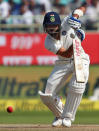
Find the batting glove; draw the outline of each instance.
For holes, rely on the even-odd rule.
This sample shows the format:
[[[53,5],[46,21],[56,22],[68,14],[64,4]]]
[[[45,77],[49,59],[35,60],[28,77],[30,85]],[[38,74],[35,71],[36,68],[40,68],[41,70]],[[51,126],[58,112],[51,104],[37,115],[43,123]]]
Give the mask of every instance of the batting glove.
[[[81,21],[71,16],[67,19],[67,22],[70,26],[71,27],[75,29],[79,29],[81,26]]]
[[[81,40],[82,42],[85,38],[85,33],[82,29],[78,29],[77,31],[76,29],[76,33],[77,35]]]

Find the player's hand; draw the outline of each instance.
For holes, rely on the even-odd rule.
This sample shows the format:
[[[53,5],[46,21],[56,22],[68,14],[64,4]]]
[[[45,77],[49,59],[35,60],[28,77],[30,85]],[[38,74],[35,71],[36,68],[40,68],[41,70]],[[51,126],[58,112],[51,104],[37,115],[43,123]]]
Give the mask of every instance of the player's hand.
[[[73,45],[71,45],[67,50],[63,47],[60,48],[56,54],[62,56],[63,57],[70,58],[73,54]]]
[[[66,52],[66,57],[69,58],[73,55],[73,46],[72,44]]]
[[[82,42],[85,38],[85,34],[84,30],[80,29],[79,28],[76,32],[77,36],[81,39]]]
[[[81,26],[81,21],[71,16],[67,19],[67,22],[70,26],[71,27],[75,29],[79,29]]]

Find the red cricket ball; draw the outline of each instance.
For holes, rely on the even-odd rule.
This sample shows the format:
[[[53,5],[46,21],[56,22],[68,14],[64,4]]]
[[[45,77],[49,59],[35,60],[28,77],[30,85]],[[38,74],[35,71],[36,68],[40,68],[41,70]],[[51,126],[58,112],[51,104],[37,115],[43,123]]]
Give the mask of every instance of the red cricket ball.
[[[13,111],[13,108],[10,106],[7,107],[7,112],[10,113],[14,112]]]

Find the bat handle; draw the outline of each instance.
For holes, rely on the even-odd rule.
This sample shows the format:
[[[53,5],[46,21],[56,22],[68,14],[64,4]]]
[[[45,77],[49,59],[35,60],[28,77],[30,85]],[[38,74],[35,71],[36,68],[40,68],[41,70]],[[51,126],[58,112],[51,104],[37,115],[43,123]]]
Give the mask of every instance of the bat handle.
[[[70,34],[70,36],[73,40],[75,37],[75,30],[74,28],[74,32]],[[77,19],[79,18],[79,15],[77,14],[73,14],[72,16]]]
[[[80,17],[79,12],[76,12],[79,14],[72,14],[73,17],[77,19]],[[76,34],[75,30],[74,28],[74,32],[70,34],[70,37],[74,39]],[[84,14],[85,12],[86,8],[82,6],[82,7],[79,8],[79,10],[81,10]]]
[[[73,40],[75,38],[75,34],[73,33],[71,33],[70,36]]]
[[[73,28],[72,27],[73,31],[70,35],[71,38],[74,39],[76,35],[76,30]]]

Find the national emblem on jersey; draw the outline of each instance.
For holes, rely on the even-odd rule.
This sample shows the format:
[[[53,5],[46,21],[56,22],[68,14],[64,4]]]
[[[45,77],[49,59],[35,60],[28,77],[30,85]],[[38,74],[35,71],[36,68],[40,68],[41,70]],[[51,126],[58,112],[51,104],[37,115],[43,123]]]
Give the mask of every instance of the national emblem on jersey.
[[[53,14],[51,15],[50,16],[50,20],[51,22],[55,22],[55,18]]]

